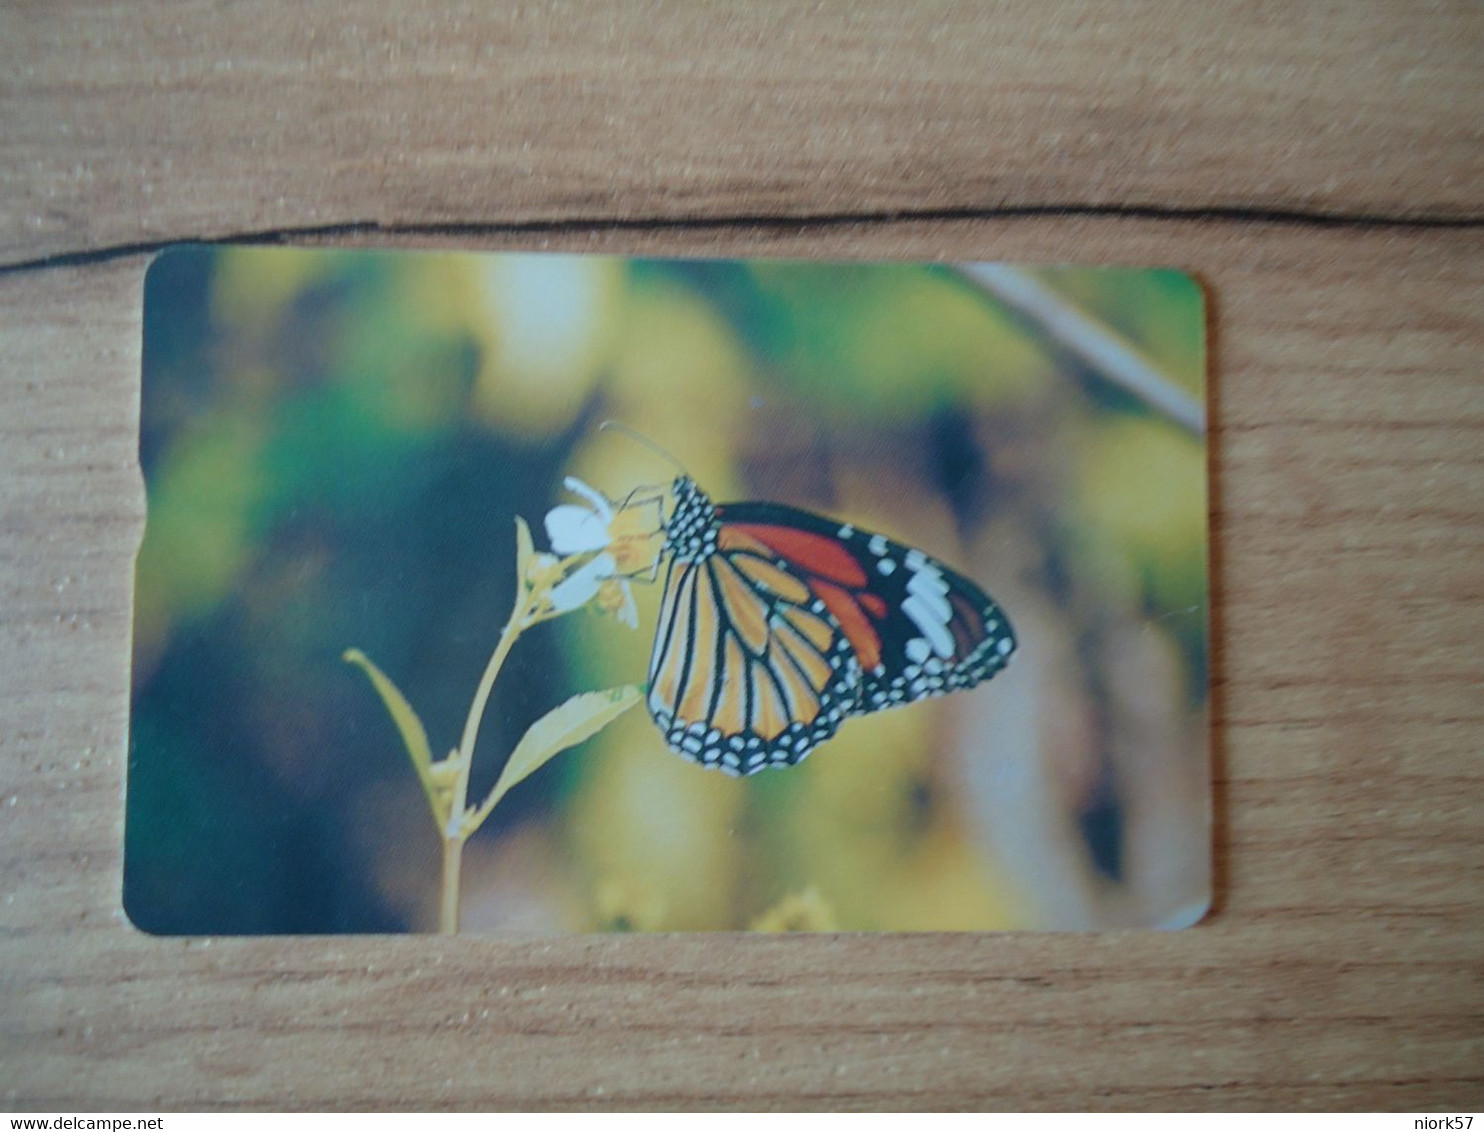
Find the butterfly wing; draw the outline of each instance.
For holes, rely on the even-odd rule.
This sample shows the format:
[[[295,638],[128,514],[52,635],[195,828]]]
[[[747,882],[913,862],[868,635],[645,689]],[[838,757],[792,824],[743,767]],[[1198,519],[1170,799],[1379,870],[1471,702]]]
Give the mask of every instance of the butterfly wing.
[[[861,701],[862,671],[849,637],[800,575],[767,547],[719,527],[716,552],[694,560],[671,559],[649,672],[648,708],[670,747],[689,759],[737,775],[796,763],[836,732],[841,722],[856,711]]]
[[[723,505],[717,509],[724,537],[746,538],[767,547],[805,583],[848,639],[862,671],[861,698],[855,712],[862,714],[976,686],[1001,671],[1016,648],[1015,634],[1004,612],[978,585],[917,550],[872,532],[779,504],[750,502]]]
[[[737,775],[796,763],[835,733],[846,718],[973,686],[999,672],[1015,649],[1015,636],[1002,610],[977,585],[912,548],[873,533],[783,505],[751,502],[713,506],[687,478],[676,484],[677,505],[666,531],[670,559],[649,673],[648,707],[669,746],[689,759]]]

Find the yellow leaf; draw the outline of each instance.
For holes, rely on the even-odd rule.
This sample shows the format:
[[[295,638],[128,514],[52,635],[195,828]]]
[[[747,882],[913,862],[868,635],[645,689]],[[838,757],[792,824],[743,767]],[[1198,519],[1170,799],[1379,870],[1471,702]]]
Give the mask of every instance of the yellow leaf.
[[[529,576],[531,564],[534,557],[534,548],[530,529],[522,517],[516,515],[517,547],[517,585],[522,586],[526,584],[526,580]]]
[[[574,696],[533,723],[516,746],[488,798],[466,823],[466,836],[475,831],[505,793],[561,752],[591,737],[640,701],[641,693],[638,687],[629,685],[603,691],[583,693]]]
[[[342,655],[343,660],[359,667],[364,671],[377,691],[400,733],[434,814],[435,819],[441,826],[446,820],[446,812],[440,813],[439,791],[435,785],[431,750],[424,726],[414,710],[390,679],[359,649],[348,649]]]

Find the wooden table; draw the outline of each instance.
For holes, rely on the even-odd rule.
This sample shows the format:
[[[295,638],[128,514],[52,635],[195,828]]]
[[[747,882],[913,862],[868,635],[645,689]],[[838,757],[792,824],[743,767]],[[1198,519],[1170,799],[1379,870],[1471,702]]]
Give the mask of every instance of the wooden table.
[[[491,14],[482,3],[147,3],[129,5],[12,3],[0,11],[0,1081],[0,1108],[151,1110],[251,1107],[1066,1107],[1478,1109],[1484,1102],[1484,216],[1484,10],[1468,3],[1152,4],[530,4]],[[183,238],[313,243],[1173,264],[1199,273],[1213,294],[1219,911],[1199,929],[1174,935],[596,938],[520,946],[473,938],[150,939],[125,924],[119,901],[131,569],[144,513],[136,464],[141,278],[151,251]]]

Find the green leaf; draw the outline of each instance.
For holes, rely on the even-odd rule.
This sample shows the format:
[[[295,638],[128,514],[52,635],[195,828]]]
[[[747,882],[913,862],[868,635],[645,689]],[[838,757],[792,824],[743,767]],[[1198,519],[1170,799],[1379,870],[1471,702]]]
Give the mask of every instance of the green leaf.
[[[534,548],[530,529],[522,517],[516,516],[515,520],[517,536],[517,586],[524,586],[529,575],[534,555]]]
[[[466,836],[473,833],[482,823],[505,793],[561,752],[590,738],[640,701],[642,693],[637,686],[629,685],[603,691],[583,693],[574,696],[533,723],[518,743],[489,796],[476,812],[471,815],[465,825]]]
[[[434,817],[440,826],[446,822],[446,798],[440,803],[441,792],[435,784],[430,744],[424,727],[415,711],[390,679],[359,649],[348,649],[342,655],[342,660],[359,667],[364,671],[377,691],[400,733],[433,812]]]

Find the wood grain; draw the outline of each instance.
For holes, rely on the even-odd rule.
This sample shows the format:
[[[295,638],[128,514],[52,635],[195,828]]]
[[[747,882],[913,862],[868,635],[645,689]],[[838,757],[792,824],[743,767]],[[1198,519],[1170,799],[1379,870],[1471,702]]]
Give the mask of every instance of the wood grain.
[[[1082,1],[1047,12],[1039,2],[833,5],[638,3],[512,5],[403,3],[198,3],[16,3],[0,11],[6,161],[0,167],[0,263],[161,239],[355,223],[420,226],[1048,208],[1260,209],[1335,214],[1479,219],[1484,32],[1474,4],[1235,3],[1215,6]]]
[[[1484,1100],[1484,451],[1484,247],[1478,9],[1460,5],[1182,7],[870,5],[850,9],[527,8],[502,14],[404,4],[396,18],[341,2],[306,26],[280,5],[11,5],[0,17],[5,128],[0,157],[0,492],[0,1107],[22,1109],[613,1107],[1479,1108]],[[471,938],[156,940],[133,932],[118,910],[131,561],[143,524],[136,451],[142,258],[119,245],[207,234],[338,225],[372,218],[422,246],[1173,264],[1199,273],[1213,295],[1219,910],[1198,929],[1171,935],[598,938],[518,945]],[[1067,205],[1131,214],[892,219],[892,212]],[[77,252],[82,262],[14,266]]]

